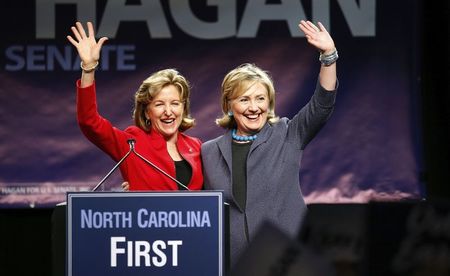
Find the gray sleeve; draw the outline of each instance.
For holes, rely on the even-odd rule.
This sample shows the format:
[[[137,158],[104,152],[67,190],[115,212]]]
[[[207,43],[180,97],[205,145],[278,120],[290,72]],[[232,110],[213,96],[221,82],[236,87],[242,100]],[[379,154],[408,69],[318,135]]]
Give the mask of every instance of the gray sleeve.
[[[315,92],[307,104],[303,107],[301,109],[288,124],[288,140],[297,145],[300,149],[304,149],[306,146],[314,137],[328,120],[332,113],[335,105],[336,93],[338,85],[336,85],[336,89],[332,91],[326,91],[317,81]]]

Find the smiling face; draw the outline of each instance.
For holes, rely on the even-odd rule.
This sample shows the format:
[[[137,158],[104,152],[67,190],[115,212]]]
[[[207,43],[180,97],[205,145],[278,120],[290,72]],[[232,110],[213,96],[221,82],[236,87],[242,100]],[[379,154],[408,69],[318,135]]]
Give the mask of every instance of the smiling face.
[[[261,130],[267,121],[269,105],[269,99],[268,92],[265,86],[259,82],[250,82],[249,84],[242,94],[231,100],[230,101],[230,109],[233,113],[233,116],[236,122],[238,135],[253,135]]]
[[[160,91],[147,106],[146,111],[146,117],[151,123],[152,128],[160,133],[168,140],[176,138],[177,133],[183,118],[184,105],[180,97],[180,93],[176,86],[172,85],[168,85],[163,87]]]
[[[228,72],[224,78],[221,88],[221,104],[223,116],[216,120],[216,124],[224,128],[229,129],[238,128],[238,135],[253,134],[261,130],[267,121],[271,124],[275,124],[279,119],[275,112],[275,92],[273,83],[268,73],[253,64],[245,63]],[[230,117],[230,111],[236,114]]]

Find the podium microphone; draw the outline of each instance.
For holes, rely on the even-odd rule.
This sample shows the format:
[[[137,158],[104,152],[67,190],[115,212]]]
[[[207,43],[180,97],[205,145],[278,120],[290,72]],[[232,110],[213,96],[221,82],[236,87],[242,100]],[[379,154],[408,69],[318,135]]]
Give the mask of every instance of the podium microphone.
[[[135,151],[134,144],[135,140],[133,140],[132,147],[130,143],[130,150],[137,156],[146,163],[151,166],[158,171],[173,181],[181,187],[189,191],[191,190],[186,186],[179,181],[160,168]]]
[[[123,156],[109,172],[92,190],[92,192],[96,191],[117,168],[130,154],[134,149],[135,140],[133,139],[128,139],[127,141],[130,147],[129,151]]]

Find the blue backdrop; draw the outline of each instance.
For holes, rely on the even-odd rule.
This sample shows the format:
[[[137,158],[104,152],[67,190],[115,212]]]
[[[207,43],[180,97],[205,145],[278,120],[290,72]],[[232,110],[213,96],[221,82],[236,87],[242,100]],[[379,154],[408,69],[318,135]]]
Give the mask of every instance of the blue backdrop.
[[[155,71],[164,68],[176,68],[193,84],[191,110],[198,125],[187,133],[205,141],[225,132],[214,124],[214,119],[220,116],[220,85],[223,77],[228,71],[244,62],[254,63],[271,73],[276,87],[276,114],[291,117],[308,101],[314,89],[319,69],[318,54],[306,41],[297,27],[300,18],[323,22],[334,39],[339,52],[338,68],[339,88],[335,112],[327,124],[305,150],[300,173],[302,190],[308,202],[364,202],[381,199],[421,198],[425,196],[423,186],[419,178],[422,169],[419,84],[419,31],[418,1],[335,0],[233,1],[144,0],[140,1],[20,0],[1,3],[2,31],[0,69],[0,207],[47,206],[64,200],[65,192],[89,190],[113,167],[113,162],[82,135],[77,125],[75,110],[75,82],[80,76],[79,62],[73,47],[65,40],[74,21],[94,21],[99,36],[110,37],[102,52],[101,67],[97,73],[98,101],[100,113],[121,129],[130,125],[134,93],[142,81]],[[118,189],[122,180],[117,172],[105,185],[105,190]]]

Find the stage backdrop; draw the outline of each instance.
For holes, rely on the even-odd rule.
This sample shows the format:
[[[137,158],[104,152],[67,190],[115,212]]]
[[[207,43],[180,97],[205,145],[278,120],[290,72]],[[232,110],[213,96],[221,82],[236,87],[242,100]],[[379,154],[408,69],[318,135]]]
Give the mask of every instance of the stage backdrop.
[[[418,1],[334,0],[250,0],[244,1],[222,0],[135,0],[18,0],[1,2],[0,106],[0,206],[4,208],[26,206],[36,207],[50,206],[65,199],[65,192],[91,190],[113,166],[113,161],[85,138],[78,128],[75,111],[75,83],[80,75],[79,61],[73,47],[65,39],[75,21],[93,21],[99,37],[106,36],[110,39],[104,46],[97,76],[99,112],[121,130],[132,123],[133,96],[142,81],[155,71],[164,68],[176,68],[189,79],[193,87],[191,106],[197,125],[187,133],[206,141],[225,132],[214,124],[214,119],[222,115],[219,106],[221,81],[228,71],[245,62],[254,63],[271,73],[276,85],[276,114],[291,117],[310,99],[315,87],[320,66],[318,52],[309,45],[297,27],[301,18],[321,22],[329,29],[339,51],[338,70],[339,88],[335,111],[331,119],[305,150],[300,171],[302,190],[308,202],[365,202],[375,199],[423,198],[425,194],[420,178],[422,170],[419,83],[419,24]],[[105,190],[117,190],[122,180],[118,171],[105,184]]]

